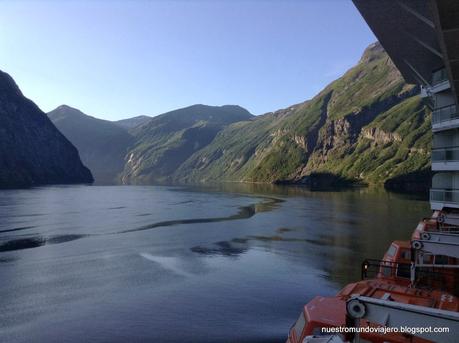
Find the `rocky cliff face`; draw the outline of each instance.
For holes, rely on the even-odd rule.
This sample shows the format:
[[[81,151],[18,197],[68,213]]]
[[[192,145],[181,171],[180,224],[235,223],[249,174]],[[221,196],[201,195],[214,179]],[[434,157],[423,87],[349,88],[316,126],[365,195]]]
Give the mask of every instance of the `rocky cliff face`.
[[[31,101],[25,98],[11,77],[7,74],[0,71],[0,188],[26,187],[36,185],[49,184],[88,183],[93,181],[91,173],[81,162],[77,150],[56,128],[43,112]]]
[[[406,84],[389,58],[380,45],[376,43],[368,47],[358,64],[328,86],[313,99],[286,109],[260,116],[250,122],[233,124],[222,130],[206,148],[196,152],[174,172],[174,179],[194,181],[219,180],[289,183],[302,182],[312,174],[336,176],[338,180],[345,180],[392,185],[400,184],[389,180],[400,180],[400,176],[429,168],[430,158],[430,111],[417,95],[418,89]]]

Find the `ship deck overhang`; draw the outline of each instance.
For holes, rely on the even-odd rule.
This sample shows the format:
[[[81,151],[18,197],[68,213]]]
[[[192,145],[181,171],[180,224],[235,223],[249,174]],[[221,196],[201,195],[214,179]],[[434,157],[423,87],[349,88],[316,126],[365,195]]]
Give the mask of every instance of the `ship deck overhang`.
[[[407,83],[432,86],[432,72],[445,68],[453,91],[458,101],[459,76],[459,1],[453,0],[352,0],[403,76]]]

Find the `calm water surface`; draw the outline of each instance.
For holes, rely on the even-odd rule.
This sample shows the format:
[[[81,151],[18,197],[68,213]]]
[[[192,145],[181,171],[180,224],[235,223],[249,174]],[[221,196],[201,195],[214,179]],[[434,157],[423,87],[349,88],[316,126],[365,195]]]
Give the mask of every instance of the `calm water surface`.
[[[284,342],[288,330],[304,303],[317,294],[332,295],[348,282],[359,279],[361,261],[367,257],[380,258],[392,240],[408,238],[420,217],[429,215],[428,202],[389,193],[364,189],[339,192],[311,192],[298,188],[228,185],[203,189],[156,186],[88,186],[50,187],[0,192],[0,342],[7,342],[242,342]]]

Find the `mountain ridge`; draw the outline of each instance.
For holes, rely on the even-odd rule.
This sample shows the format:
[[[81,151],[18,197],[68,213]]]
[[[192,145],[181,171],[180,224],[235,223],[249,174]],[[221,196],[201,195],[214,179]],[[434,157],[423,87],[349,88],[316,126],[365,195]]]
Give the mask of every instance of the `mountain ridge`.
[[[127,152],[128,147],[133,144],[134,138],[123,128],[110,121],[100,119],[86,114],[77,109],[67,105],[61,105],[47,114],[50,119],[54,124],[79,150],[82,161],[89,167],[98,183],[108,183],[117,182],[119,173],[124,169],[124,158]]]
[[[253,117],[248,111],[237,105],[211,106],[207,105],[197,104],[164,113],[154,117],[137,117],[129,118],[119,121],[110,121],[96,118],[68,105],[62,105],[49,112],[48,116],[64,135],[73,142],[80,152],[83,161],[91,168],[98,183],[106,183],[119,182],[122,172],[124,180],[130,179],[125,172],[126,164],[132,163],[136,149],[140,144],[143,148],[148,145],[149,151],[154,151],[157,144],[168,142],[174,144],[169,150],[160,148],[156,153],[158,157],[167,154],[162,158],[161,163],[167,163],[167,159],[175,158],[178,162],[173,162],[172,165],[161,169],[162,174],[168,174],[180,160],[175,154],[180,153],[188,154],[198,147],[208,144],[218,131],[228,124],[240,120],[248,120]],[[164,175],[154,179],[158,181]],[[137,173],[132,169],[129,173]],[[180,139],[184,140],[180,146]]]
[[[419,170],[429,169],[430,159],[430,141],[429,137],[430,111],[416,94],[418,90],[405,82],[379,43],[374,43],[366,49],[358,63],[339,78],[328,85],[312,99],[257,118],[249,123],[232,125],[218,134],[213,143],[191,157],[172,177],[174,181],[200,182],[214,180],[281,183],[308,183],[311,175],[318,173],[328,173],[353,182],[383,184],[393,178]],[[382,145],[376,141],[381,136],[386,135],[386,143]],[[376,140],[368,139],[370,132],[376,133]],[[376,127],[371,131],[372,125]]]
[[[228,181],[237,182],[298,183],[303,184],[314,183],[314,175],[319,175],[320,182],[328,179],[363,184],[380,184],[401,189],[404,175],[410,175],[410,185],[414,185],[412,175],[424,175],[420,181],[428,188],[427,176],[430,163],[430,110],[417,94],[419,89],[406,83],[380,44],[376,42],[365,49],[358,63],[324,88],[313,98],[276,111],[254,116],[238,105],[210,106],[198,104],[175,110],[150,118],[142,124],[124,128],[132,138],[123,160],[123,165],[117,176],[120,183],[185,182]]]

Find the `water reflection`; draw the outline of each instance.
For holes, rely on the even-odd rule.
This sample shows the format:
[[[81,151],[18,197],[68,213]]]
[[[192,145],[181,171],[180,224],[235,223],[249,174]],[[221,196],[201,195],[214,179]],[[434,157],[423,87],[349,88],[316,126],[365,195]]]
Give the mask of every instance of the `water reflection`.
[[[142,186],[116,187],[46,187],[28,190],[0,192],[0,331],[5,342],[25,342],[33,336],[35,342],[50,342],[57,337],[66,342],[94,341],[223,342],[283,342],[288,328],[295,319],[301,306],[316,294],[332,295],[346,283],[358,279],[361,260],[368,257],[380,258],[392,240],[408,238],[420,218],[429,214],[427,202],[411,197],[374,190],[362,189],[333,192],[311,192],[303,188],[265,185],[226,184],[206,187],[146,187]]]

